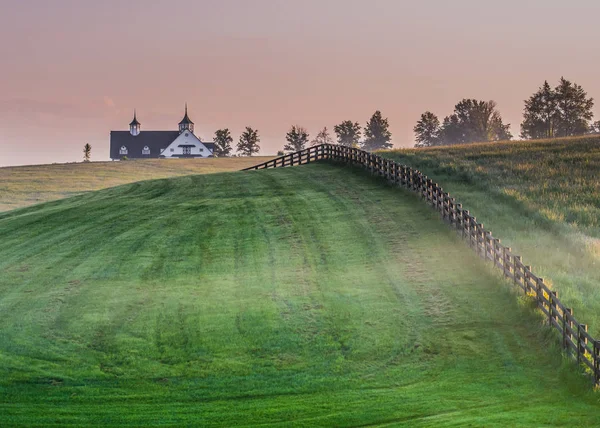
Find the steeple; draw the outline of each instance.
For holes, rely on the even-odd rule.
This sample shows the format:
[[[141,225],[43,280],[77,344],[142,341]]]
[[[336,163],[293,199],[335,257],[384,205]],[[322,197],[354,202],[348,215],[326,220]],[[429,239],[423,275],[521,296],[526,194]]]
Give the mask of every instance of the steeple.
[[[141,127],[141,123],[137,120],[136,114],[136,110],[134,108],[134,117],[132,121],[129,125],[130,127],[130,131],[131,135],[135,136],[139,135]]]
[[[184,117],[179,124],[179,132],[181,133],[185,131],[186,130],[188,130],[193,133],[194,131],[194,123],[189,119],[188,115],[187,102],[185,105],[185,113]]]

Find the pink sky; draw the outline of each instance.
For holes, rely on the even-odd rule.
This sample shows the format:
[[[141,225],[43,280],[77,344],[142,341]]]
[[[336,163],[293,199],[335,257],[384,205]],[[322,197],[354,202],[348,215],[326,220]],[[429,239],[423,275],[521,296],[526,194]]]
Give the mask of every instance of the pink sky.
[[[511,123],[514,135],[518,134],[524,100],[547,79],[554,85],[562,75],[582,85],[590,96],[600,97],[600,58],[598,54],[600,3],[596,0],[509,0],[490,2],[481,0],[429,1],[375,0],[182,0],[178,1],[0,0],[0,165],[81,161],[83,144],[91,143],[93,160],[108,160],[109,130],[126,130],[135,107],[143,130],[176,129],[187,101],[199,137],[210,141],[216,129],[229,126],[236,140],[246,125],[260,129],[262,154],[272,154],[283,146],[286,131],[292,123],[305,126],[313,136],[321,129],[348,119],[364,124],[377,108],[389,119],[395,147],[412,146],[412,128],[422,112],[428,109],[442,117],[450,113],[455,103],[465,97],[496,100],[506,122]]]

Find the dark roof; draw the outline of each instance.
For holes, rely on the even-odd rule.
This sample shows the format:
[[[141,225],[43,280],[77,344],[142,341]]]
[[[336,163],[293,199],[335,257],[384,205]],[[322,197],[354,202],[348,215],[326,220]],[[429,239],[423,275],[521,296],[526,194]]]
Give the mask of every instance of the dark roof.
[[[110,138],[110,159],[119,159],[123,156],[119,154],[121,146],[127,147],[128,151],[127,158],[156,158],[160,157],[161,149],[165,149],[181,134],[177,131],[141,131],[139,135],[134,136],[128,131],[111,131]],[[214,151],[214,142],[201,142],[207,149]],[[150,155],[142,155],[142,149],[147,145],[150,151]]]
[[[139,135],[134,136],[128,131],[111,131],[110,142],[110,159],[119,159],[123,156],[119,154],[121,146],[127,147],[128,151],[127,158],[137,157],[159,158],[161,150],[167,148],[179,135],[179,131],[141,131]],[[150,150],[150,155],[146,155],[142,156],[142,150],[146,145]]]

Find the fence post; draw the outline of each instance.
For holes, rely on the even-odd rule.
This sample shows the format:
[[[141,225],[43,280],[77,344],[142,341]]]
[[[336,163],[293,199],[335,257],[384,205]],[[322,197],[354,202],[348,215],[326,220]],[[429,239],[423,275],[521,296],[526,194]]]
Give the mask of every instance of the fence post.
[[[594,343],[594,365],[595,371],[594,375],[595,385],[596,387],[600,388],[600,340],[596,340]]]
[[[573,334],[574,324],[573,319],[573,314],[574,312],[572,308],[567,308],[568,315],[567,320],[567,326],[568,328],[567,337],[571,342],[575,343]]]
[[[543,299],[544,295],[543,290],[541,285],[543,282],[543,278],[538,278],[538,280],[535,285],[536,289],[536,299],[539,307],[544,308],[544,304]]]
[[[455,198],[449,198],[448,201],[448,207],[447,205],[448,211],[448,216],[450,223],[452,227],[455,227]]]
[[[501,240],[497,238],[494,239],[493,254],[493,261],[495,266],[499,268],[500,260],[504,260],[501,258],[503,257],[503,253],[502,251],[502,256],[498,254],[499,251],[501,247]]]
[[[580,337],[580,326],[578,323],[577,328],[577,340],[576,344],[577,350],[577,362],[578,364],[581,363],[581,356]]]
[[[556,320],[556,316],[558,312],[557,309],[558,292],[556,291],[551,291],[549,298],[550,304],[549,306],[550,308],[549,324],[552,326]]]
[[[526,293],[530,292],[529,278],[529,274],[531,271],[531,266],[525,266],[524,269],[524,286],[525,284]]]
[[[521,268],[522,264],[521,260],[521,256],[513,256],[513,273],[514,283],[516,284],[522,280],[523,278],[521,275]],[[517,269],[519,270],[518,275],[517,273]]]
[[[503,247],[503,259],[504,277],[508,277],[511,272],[511,270],[510,266],[508,266],[510,263],[510,256],[508,253],[512,252],[510,247]],[[508,272],[507,274],[507,270],[508,268]]]
[[[578,350],[577,359],[578,363],[582,363],[581,362],[582,357],[585,358],[587,349],[586,347],[587,343],[587,339],[588,338],[583,335],[582,336],[582,331],[587,333],[588,329],[588,326],[584,324],[578,324],[578,339],[577,344]]]
[[[572,309],[566,307],[562,314],[563,318],[562,322],[563,334],[563,348],[568,351],[567,334],[568,336],[567,329],[567,318],[570,313],[572,316]]]
[[[481,223],[477,225],[477,252],[480,257],[481,255],[481,246],[480,244],[483,239],[484,246],[483,250],[485,251],[486,250],[485,245],[485,232],[484,225]],[[485,258],[485,253],[484,256]]]

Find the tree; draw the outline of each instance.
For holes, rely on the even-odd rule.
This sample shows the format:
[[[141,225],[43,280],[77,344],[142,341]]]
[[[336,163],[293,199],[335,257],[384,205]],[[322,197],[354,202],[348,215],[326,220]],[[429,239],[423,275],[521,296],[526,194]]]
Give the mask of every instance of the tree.
[[[240,137],[237,145],[237,149],[242,155],[247,156],[251,156],[256,153],[260,150],[260,146],[257,144],[260,142],[260,138],[258,134],[258,130],[255,130],[250,127],[246,127],[245,130]]]
[[[527,100],[525,101],[524,116],[524,120],[521,126],[521,138],[539,139],[540,138],[553,138],[555,135],[557,118],[556,109],[557,105],[555,93],[546,80],[541,88]]]
[[[440,144],[446,145],[479,142],[486,142],[508,140],[513,138],[509,130],[510,124],[504,125],[500,114],[494,101],[481,101],[473,99],[464,99],[455,106],[454,113],[450,116],[446,117],[440,132]]]
[[[577,135],[581,135],[587,132],[589,127],[589,122],[593,117],[592,109],[594,105],[594,98],[587,98],[587,94],[580,85],[571,82],[561,77],[559,84],[555,89],[556,103],[557,131],[557,135],[565,137]]]
[[[561,77],[558,87],[552,89],[547,81],[525,102],[524,119],[521,125],[521,137],[535,139],[544,138],[565,137],[584,134],[589,131],[591,121],[593,117],[592,109],[594,105],[593,98],[587,98],[587,94],[580,85],[575,84]]]
[[[415,147],[425,147],[434,146],[439,144],[439,136],[441,128],[439,119],[436,115],[428,111],[422,114],[420,119],[414,128],[416,143]]]
[[[323,144],[333,144],[333,139],[332,139],[328,130],[327,127],[324,127],[311,142],[311,146],[315,146]]]
[[[91,158],[91,154],[92,146],[88,143],[87,142],[84,146],[83,152],[84,154],[84,162],[90,162]]]
[[[334,132],[336,133],[337,137],[338,144],[348,147],[356,147],[360,144],[361,132],[361,127],[358,122],[353,122],[348,120],[334,126]]]
[[[232,150],[231,144],[233,141],[233,139],[228,128],[216,130],[214,140],[214,148],[213,155],[216,157],[225,157],[230,156]]]
[[[363,143],[363,149],[371,151],[381,149],[391,148],[392,144],[390,143],[391,137],[390,131],[388,130],[389,126],[388,119],[382,117],[381,111],[376,111],[367,123],[365,130],[365,139]]]
[[[305,128],[299,126],[293,125],[286,135],[286,139],[289,143],[284,146],[284,150],[299,151],[304,149],[309,140],[309,135]]]
[[[590,128],[590,133],[599,134],[600,134],[600,121],[597,121],[593,123]]]

